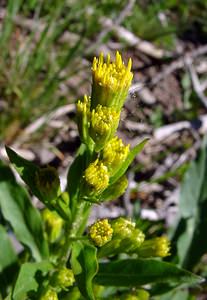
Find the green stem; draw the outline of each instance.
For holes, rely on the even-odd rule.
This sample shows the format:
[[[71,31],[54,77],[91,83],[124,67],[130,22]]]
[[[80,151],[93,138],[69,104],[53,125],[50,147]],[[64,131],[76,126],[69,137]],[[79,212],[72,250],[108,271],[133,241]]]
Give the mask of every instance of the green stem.
[[[77,205],[72,221],[72,223],[66,224],[66,231],[65,229],[66,238],[65,243],[62,249],[60,259],[60,265],[65,265],[67,262],[70,255],[71,248],[70,247],[71,243],[76,240],[85,239],[82,235],[85,229],[89,215],[91,206],[91,203],[85,201],[81,201],[79,205]]]

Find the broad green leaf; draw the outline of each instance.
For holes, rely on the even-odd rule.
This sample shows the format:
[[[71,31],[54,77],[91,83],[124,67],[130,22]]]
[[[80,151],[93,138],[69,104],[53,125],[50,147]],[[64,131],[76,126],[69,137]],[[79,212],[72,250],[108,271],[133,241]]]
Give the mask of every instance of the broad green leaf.
[[[189,168],[185,175],[181,188],[179,205],[180,209],[180,219],[175,230],[173,238],[177,245],[179,259],[179,263],[184,267],[191,270],[195,264],[199,261],[202,255],[207,252],[207,241],[206,237],[207,219],[206,217],[207,205],[207,139],[205,138],[201,149],[196,160],[191,163]]]
[[[37,272],[37,271],[41,271],[43,273],[47,273],[53,268],[52,264],[47,261],[41,261],[43,262],[33,263],[24,263],[21,267],[16,283],[13,290],[12,297],[13,300],[21,300],[28,299],[27,297],[27,293],[31,291],[37,291],[39,286],[39,284],[36,279],[35,276]]]
[[[147,138],[146,138],[132,149],[128,155],[126,159],[117,172],[110,179],[110,184],[112,184],[116,182],[120,177],[124,175],[129,166],[132,162],[138,153],[140,153],[149,139]]]
[[[3,269],[8,267],[10,266],[17,261],[17,256],[6,231],[4,227],[1,224],[0,227],[0,273],[1,273]]]
[[[95,278],[95,282],[101,285],[112,286],[129,286],[134,287],[143,285],[147,284],[162,283],[170,283],[171,287],[180,285],[184,283],[189,286],[195,284],[199,283],[202,281],[201,277],[195,275],[185,270],[180,268],[173,264],[153,259],[127,259],[113,262],[103,263],[99,264],[99,270]]]
[[[81,293],[86,299],[93,300],[95,299],[93,293],[92,285],[92,281],[98,269],[98,265],[96,255],[97,249],[91,245],[79,241],[75,243],[74,242],[72,249],[71,265],[79,288]]]
[[[33,256],[36,260],[40,260],[48,256],[48,246],[46,240],[44,239],[42,223],[40,215],[37,209],[33,206],[31,202],[28,194],[24,188],[18,185],[10,169],[6,166],[0,165],[0,206],[2,213],[4,217],[10,224],[17,238],[20,242],[28,247],[31,251]]]

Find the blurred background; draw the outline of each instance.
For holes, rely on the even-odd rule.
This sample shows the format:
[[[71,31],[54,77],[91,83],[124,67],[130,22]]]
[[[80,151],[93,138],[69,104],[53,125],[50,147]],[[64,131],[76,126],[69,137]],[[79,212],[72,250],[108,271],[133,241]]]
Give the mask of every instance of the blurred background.
[[[204,137],[207,130],[207,0],[151,0],[104,0],[100,1],[88,0],[6,0],[0,0],[0,159],[7,160],[4,145],[8,145],[27,159],[33,160],[39,165],[52,165],[59,169],[63,187],[68,168],[80,143],[75,120],[75,102],[85,94],[90,93],[92,59],[102,51],[105,55],[109,52],[113,58],[117,49],[121,52],[125,62],[132,57],[134,78],[122,115],[118,135],[133,146],[145,137],[149,135],[150,141],[128,171],[129,187],[122,198],[102,206],[97,206],[90,219],[126,215],[138,221],[141,216],[143,226],[152,236],[156,232],[168,233],[174,243],[171,260],[179,260],[181,265],[206,277],[207,245],[206,238],[207,222],[205,213],[207,206],[207,193],[205,186],[207,175],[206,141]],[[164,299],[206,299],[205,283],[202,290],[185,291]],[[35,206],[40,204],[34,199]],[[187,298],[194,294],[196,298]]]

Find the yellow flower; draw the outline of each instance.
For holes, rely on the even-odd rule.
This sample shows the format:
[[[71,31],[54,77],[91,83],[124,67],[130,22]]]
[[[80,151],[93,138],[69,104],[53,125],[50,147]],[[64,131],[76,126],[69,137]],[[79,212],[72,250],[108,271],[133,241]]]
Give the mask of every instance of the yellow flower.
[[[107,219],[103,219],[98,221],[89,227],[89,236],[91,240],[96,246],[101,247],[107,243],[112,239],[113,231],[113,230]]]
[[[139,256],[144,257],[165,257],[170,255],[170,242],[167,237],[163,236],[162,237],[158,237],[148,240],[144,241],[144,242],[138,250],[138,252]]]
[[[130,58],[126,67],[125,65],[119,52],[116,52],[116,58],[114,62],[111,62],[109,53],[105,62],[104,61],[103,53],[100,54],[99,58],[94,57],[92,68],[93,83],[92,86],[92,98],[91,96],[92,102],[92,108],[94,108],[99,104],[109,107],[114,107],[118,111],[120,111],[127,96],[129,87],[130,87],[133,76],[131,70],[132,62]]]
[[[90,126],[90,135],[93,140],[94,141],[96,146],[96,150],[98,151],[103,148],[106,143],[113,137],[118,126],[119,120],[119,115],[121,115],[112,108],[106,107],[99,105],[94,109],[93,109],[91,113]]]
[[[130,147],[130,145],[124,145],[123,141],[116,136],[117,137],[112,138],[106,145],[103,150],[103,161],[105,165],[109,168],[110,174],[111,175],[113,175],[124,161],[129,153]]]
[[[91,163],[85,171],[84,174],[83,178],[84,178],[86,184],[85,187],[85,191],[87,195],[98,195],[106,189],[108,185],[109,181],[109,175],[107,167],[101,162],[97,159],[95,161]]]

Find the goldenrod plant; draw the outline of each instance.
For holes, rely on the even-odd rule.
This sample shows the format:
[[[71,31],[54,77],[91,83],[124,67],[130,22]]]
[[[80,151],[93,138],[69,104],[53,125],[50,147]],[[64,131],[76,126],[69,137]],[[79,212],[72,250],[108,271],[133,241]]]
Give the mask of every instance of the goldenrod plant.
[[[90,300],[99,299],[132,299],[145,300],[154,295],[158,295],[169,291],[183,284],[190,285],[199,283],[201,278],[175,265],[161,260],[170,255],[170,242],[166,236],[158,236],[151,238],[132,220],[124,217],[97,220],[94,224],[88,225],[88,218],[93,205],[100,205],[104,202],[116,199],[123,194],[128,184],[126,175],[126,171],[136,155],[142,150],[146,143],[146,138],[133,148],[126,144],[116,134],[122,108],[126,99],[133,76],[131,58],[126,65],[122,59],[121,54],[117,52],[115,60],[111,60],[110,55],[105,58],[101,53],[99,58],[94,58],[92,66],[92,93],[77,101],[77,123],[81,141],[81,145],[73,162],[69,168],[66,189],[61,191],[59,176],[56,169],[49,166],[41,167],[21,157],[11,149],[7,147],[7,154],[12,164],[32,194],[40,200],[45,207],[40,213],[31,203],[29,194],[22,186],[18,185],[9,167],[1,164],[0,185],[0,206],[3,219],[7,227],[0,227],[1,248],[0,255],[0,269],[2,273],[0,281],[2,298],[18,300],[31,299],[51,300],[55,299],[86,299]],[[19,254],[15,251],[7,234],[11,230],[22,246]],[[9,284],[3,285],[9,273],[10,279]]]

